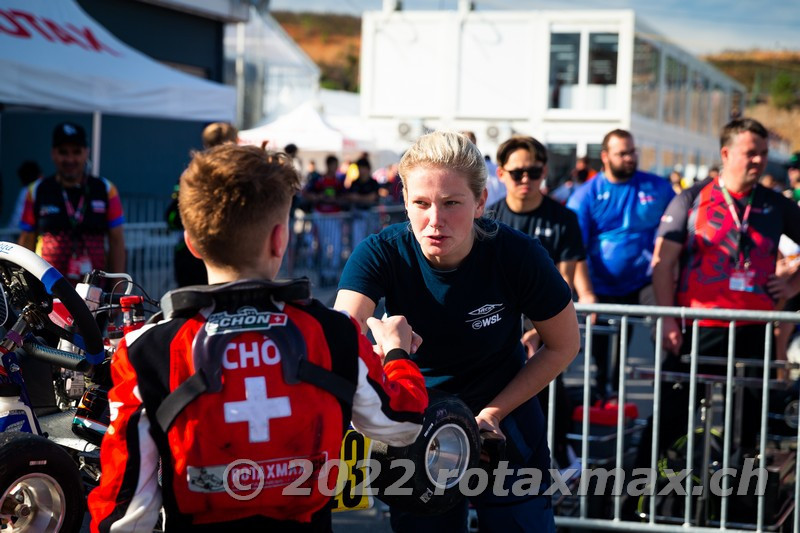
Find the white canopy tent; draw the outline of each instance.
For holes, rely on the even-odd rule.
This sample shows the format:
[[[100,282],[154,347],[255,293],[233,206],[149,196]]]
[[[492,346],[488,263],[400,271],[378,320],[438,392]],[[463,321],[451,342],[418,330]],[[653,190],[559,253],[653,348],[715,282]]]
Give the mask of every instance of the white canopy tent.
[[[123,115],[203,121],[221,120],[232,121],[235,114],[235,89],[193,76],[165,66],[121,42],[88,15],[72,0],[0,0],[0,103],[15,104],[61,110],[94,113],[93,154],[94,172],[99,172],[101,113]]]
[[[371,146],[365,141],[348,137],[340,131],[327,123],[311,102],[306,102],[273,121],[252,129],[240,131],[238,136],[243,144],[260,145],[266,142],[269,149],[282,149],[286,145],[290,143],[297,145],[298,149],[304,152],[322,152],[337,153],[369,150]]]

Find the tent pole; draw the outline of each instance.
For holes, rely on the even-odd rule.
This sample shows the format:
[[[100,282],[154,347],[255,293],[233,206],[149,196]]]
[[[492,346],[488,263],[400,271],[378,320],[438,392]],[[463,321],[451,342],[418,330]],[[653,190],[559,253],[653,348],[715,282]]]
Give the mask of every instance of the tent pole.
[[[100,177],[100,160],[102,117],[102,113],[98,111],[93,111],[92,138],[92,174]]]
[[[246,65],[245,60],[246,28],[245,23],[241,22],[236,25],[236,58],[235,62],[236,84],[236,115],[237,125],[239,129],[244,128],[245,124],[245,69]],[[252,9],[250,15],[254,16]]]

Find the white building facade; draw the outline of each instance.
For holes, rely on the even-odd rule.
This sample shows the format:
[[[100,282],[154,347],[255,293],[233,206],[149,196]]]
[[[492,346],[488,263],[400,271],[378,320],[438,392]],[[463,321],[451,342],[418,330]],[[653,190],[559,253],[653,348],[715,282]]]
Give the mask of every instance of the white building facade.
[[[743,108],[745,91],[742,85],[663,38],[637,20],[633,10],[602,10],[472,11],[464,1],[458,11],[400,11],[393,2],[387,2],[384,11],[365,13],[363,20],[361,66],[361,112],[375,130],[377,144],[402,152],[423,132],[436,129],[474,130],[481,150],[493,158],[498,144],[514,133],[530,134],[547,144],[551,155],[550,174],[556,181],[568,173],[577,157],[585,155],[599,168],[600,143],[607,132],[616,128],[631,130],[636,140],[642,169],[662,174],[679,165],[689,177],[704,177],[708,167],[718,163],[720,127]]]

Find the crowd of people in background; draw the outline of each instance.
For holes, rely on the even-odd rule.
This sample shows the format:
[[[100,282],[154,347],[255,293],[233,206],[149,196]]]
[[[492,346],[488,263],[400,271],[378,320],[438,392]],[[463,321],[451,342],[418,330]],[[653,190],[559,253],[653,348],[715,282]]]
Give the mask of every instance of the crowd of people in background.
[[[515,135],[501,143],[494,157],[480,153],[472,132],[437,132],[422,137],[399,162],[374,168],[367,152],[351,160],[328,154],[321,166],[311,159],[303,167],[296,144],[285,145],[279,164],[245,151],[240,155],[297,175],[286,228],[296,228],[295,220],[313,213],[322,261],[322,282],[339,283],[336,307],[347,310],[363,329],[382,297],[389,312],[403,314],[427,342],[424,348],[411,356],[426,377],[468,401],[483,429],[499,434],[519,427],[542,428],[544,416],[521,381],[532,383],[546,409],[547,384],[567,366],[578,347],[565,338],[565,330],[578,339],[572,302],[764,310],[800,310],[800,151],[789,158],[786,183],[767,173],[768,131],[754,119],[735,118],[721,130],[720,167],[711,167],[703,179],[683,175],[676,167],[664,178],[641,170],[634,135],[623,129],[610,130],[601,141],[600,168],[592,168],[588,157],[578,157],[573,168],[552,191],[546,185],[550,167],[547,146],[531,136]],[[92,268],[125,271],[124,217],[117,188],[109,180],[89,174],[87,134],[81,126],[67,121],[56,126],[51,139],[55,173],[46,177],[35,161],[24,161],[18,168],[21,190],[10,221],[20,229],[19,243],[41,255],[74,282]],[[689,365],[677,356],[690,352],[693,339],[702,354],[725,357],[728,350],[728,322],[700,320],[697,340],[678,319],[666,317],[663,323],[664,369],[685,372]],[[622,369],[611,367],[619,348],[620,327],[593,317],[607,328],[595,337],[591,356],[597,366],[593,393],[598,399],[614,398]],[[208,284],[209,260],[182,237],[173,252],[177,286]],[[686,430],[687,389],[665,388],[661,402],[675,407],[664,414],[658,450],[663,450]],[[192,158],[212,164],[216,147],[239,144],[236,127],[214,122],[201,133],[203,147]],[[767,330],[763,324],[737,322],[736,357],[760,359]],[[455,300],[462,313],[473,314],[490,306],[499,323],[504,304],[510,307],[502,339],[451,314]],[[375,206],[402,206],[410,220],[373,235],[366,221]],[[537,453],[516,457],[518,464],[548,467],[549,454],[538,433],[514,437]],[[188,195],[177,186],[164,216],[169,228],[184,235],[182,217],[192,209],[178,202]],[[527,517],[538,517],[552,526],[552,512],[542,502],[502,502]],[[554,457],[562,468],[575,461],[563,426],[555,428]],[[796,325],[784,323],[775,328],[774,359],[787,360],[787,345]],[[637,461],[644,467],[650,462],[650,430],[644,432]],[[418,517],[397,512],[392,523],[399,528],[417,528]],[[291,239],[277,236],[278,249],[269,274],[273,277]],[[758,423],[758,400],[745,401],[747,422]],[[487,517],[496,503],[477,499],[472,502]],[[343,253],[343,220],[349,224],[349,261]],[[520,370],[533,357],[543,375]],[[564,409],[564,385],[556,378],[556,399]],[[444,519],[464,521],[465,506]],[[569,422],[568,414],[556,407],[557,419]],[[469,363],[462,357],[482,346]],[[476,385],[497,373],[489,385]],[[528,277],[533,270],[536,278],[535,289]]]
[[[719,179],[720,167],[712,166],[703,180],[682,174],[680,166],[671,169],[666,179],[640,171],[633,137],[625,130],[614,130],[602,141],[601,168],[593,168],[585,155],[577,158],[571,171],[548,190],[547,147],[532,137],[515,136],[500,145],[494,163],[490,154],[484,154],[487,177],[487,214],[541,240],[581,302],[641,303],[652,300],[647,290],[655,230],[669,201],[700,183]],[[36,161],[23,161],[17,172],[22,187],[8,225],[21,229],[20,243],[41,253],[76,278],[90,266],[124,270],[123,216],[116,187],[109,181],[88,174],[88,142],[82,126],[62,122],[53,131],[52,157],[57,171],[47,179]],[[320,227],[317,237],[324,252],[324,275],[333,281],[342,269],[342,219],[350,225],[348,248],[353,249],[370,231],[362,214],[377,206],[404,206],[403,185],[396,162],[373,168],[368,152],[348,160],[329,153],[322,166],[308,159],[303,170],[298,146],[290,143],[283,148],[302,181],[293,203],[293,213],[314,213]],[[800,151],[788,159],[786,183],[765,172],[758,179],[761,186],[800,203]],[[206,283],[207,278],[201,262],[189,252],[181,238],[175,248],[175,278],[178,286]],[[238,143],[238,131],[229,123],[212,123],[201,134],[203,149],[226,143]],[[777,265],[780,275],[792,274],[800,261],[796,244],[785,236],[781,241]],[[613,390],[617,372],[606,368],[609,358],[599,342],[595,356],[600,367],[598,386],[601,391]],[[508,169],[508,144],[524,146],[533,166]],[[170,229],[183,231],[177,204],[177,184],[165,217]],[[62,207],[48,215],[39,205],[48,191],[55,197],[46,201]],[[563,213],[555,211],[554,205],[565,206],[578,217],[574,225]],[[784,326],[780,331],[779,353],[783,354],[784,340],[792,328]],[[461,131],[475,145],[475,133]],[[535,329],[527,338],[535,348]],[[795,300],[788,301],[787,308],[798,307]],[[574,228],[581,232],[576,240]]]
[[[402,192],[396,164],[382,167],[373,172],[368,153],[362,153],[355,161],[341,160],[334,154],[326,156],[324,172],[319,172],[315,161],[309,161],[296,206],[307,212],[330,213],[364,210],[379,205],[402,205]]]

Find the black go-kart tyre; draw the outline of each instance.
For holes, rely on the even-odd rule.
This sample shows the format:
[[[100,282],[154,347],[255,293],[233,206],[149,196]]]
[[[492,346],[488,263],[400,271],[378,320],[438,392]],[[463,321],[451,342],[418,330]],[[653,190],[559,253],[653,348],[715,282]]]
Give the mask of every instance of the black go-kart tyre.
[[[2,530],[6,532],[46,533],[53,532],[71,533],[79,531],[85,515],[85,505],[84,492],[77,466],[67,452],[54,443],[41,436],[25,433],[1,433],[0,438],[0,503],[9,514],[3,517],[11,519],[11,524]]]
[[[467,470],[478,465],[480,454],[480,441],[478,428],[470,409],[457,397],[429,388],[429,405],[425,412],[422,429],[415,443],[405,447],[393,447],[380,442],[373,442],[372,457],[380,463],[380,472],[371,484],[378,498],[390,506],[410,512],[426,515],[442,513],[452,508],[464,498],[458,487]],[[440,479],[439,472],[443,469],[457,471],[457,475],[446,479]]]

